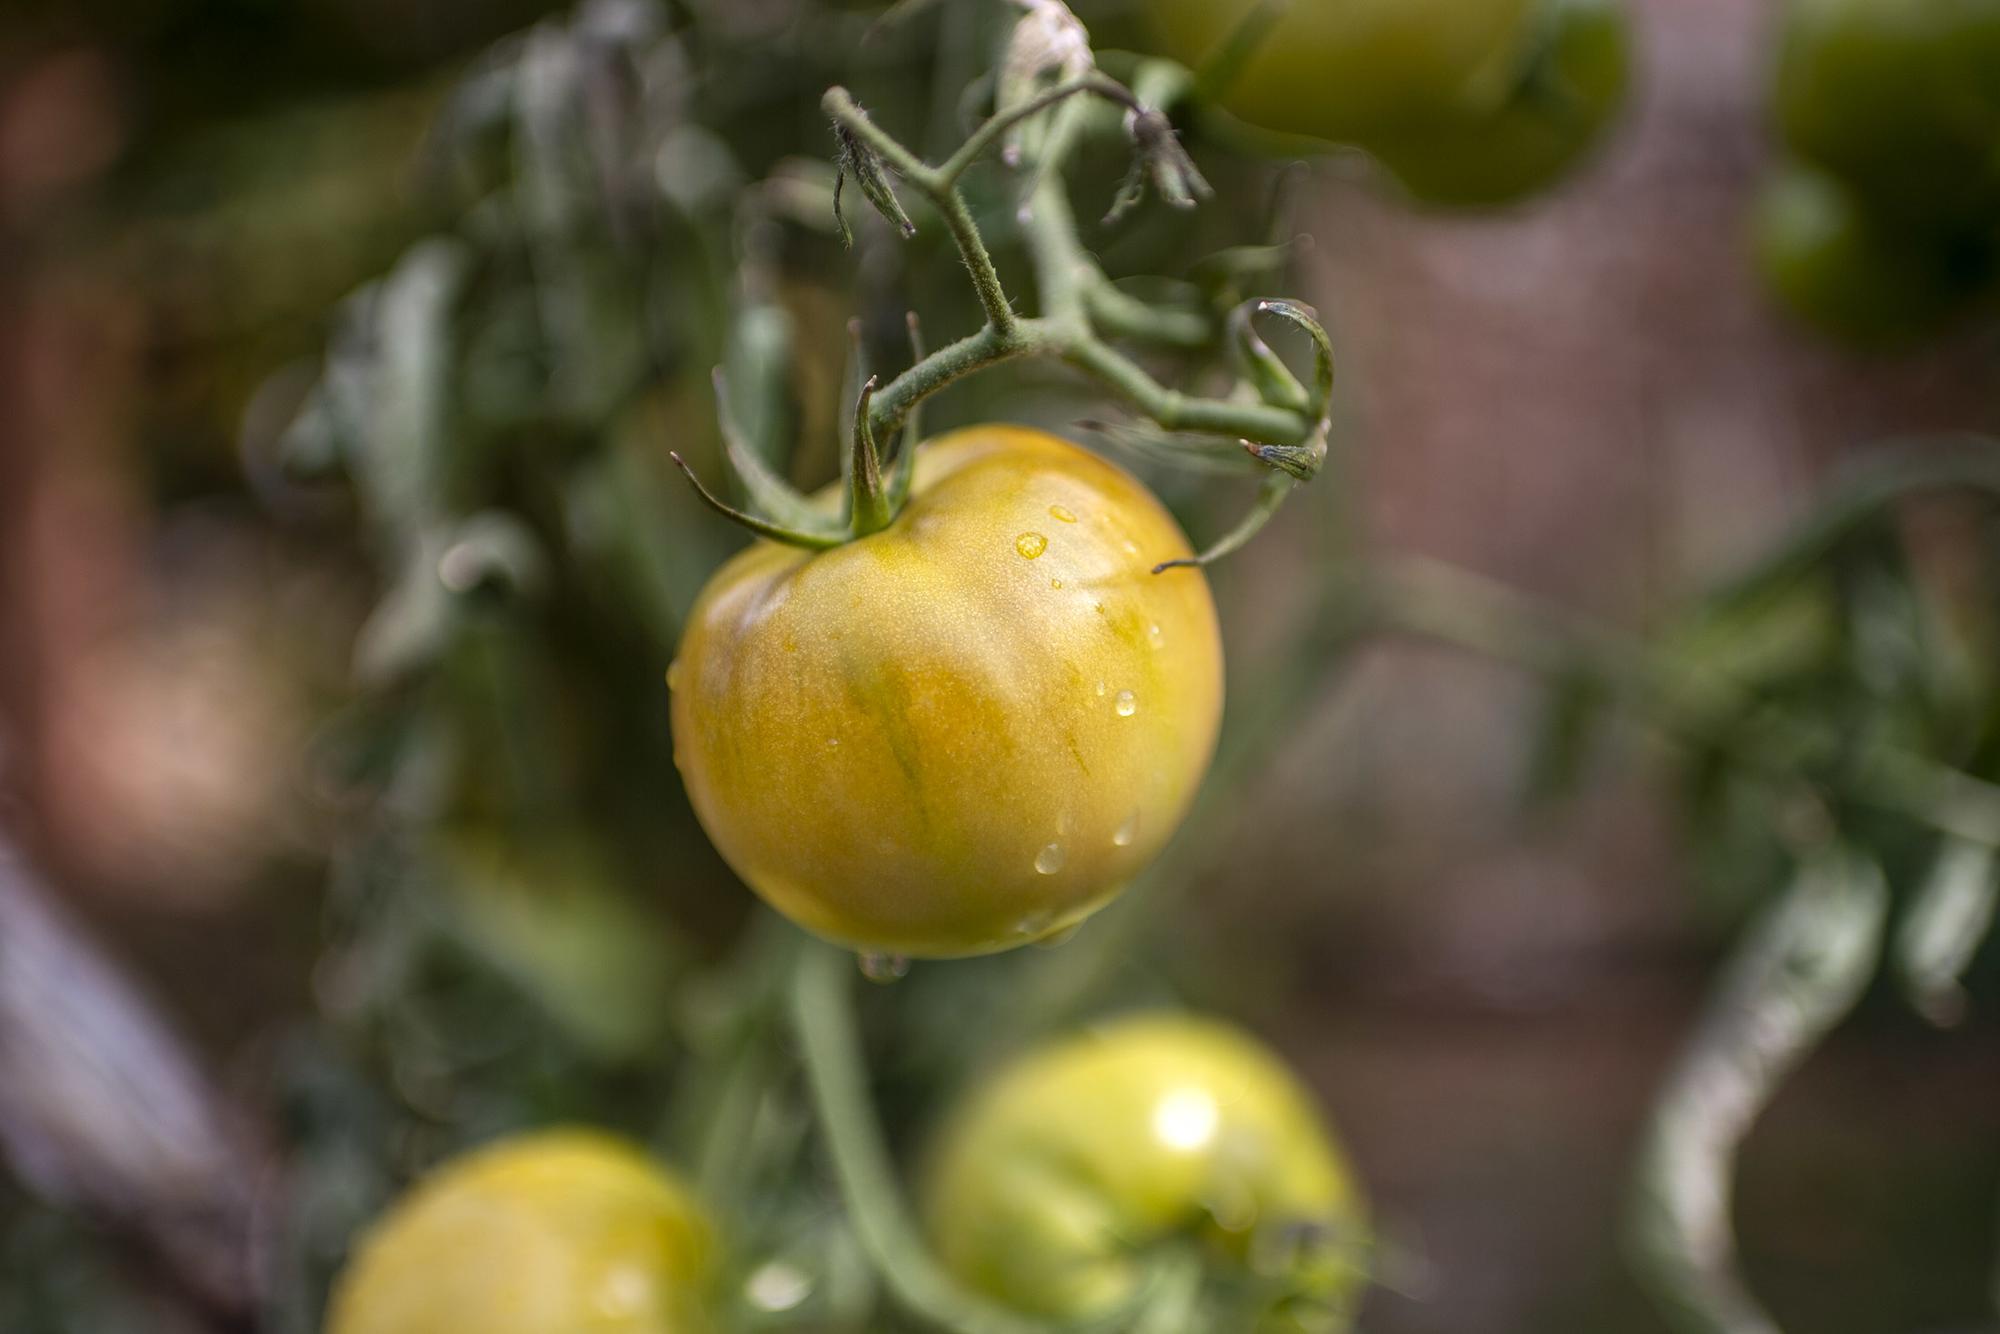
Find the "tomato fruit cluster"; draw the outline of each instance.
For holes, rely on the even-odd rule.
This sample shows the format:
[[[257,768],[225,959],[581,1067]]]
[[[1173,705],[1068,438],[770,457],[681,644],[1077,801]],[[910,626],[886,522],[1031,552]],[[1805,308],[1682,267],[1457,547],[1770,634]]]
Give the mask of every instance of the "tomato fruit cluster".
[[[327,1334],[577,1334],[696,1334],[709,1329],[704,1291],[712,1242],[708,1221],[683,1187],[632,1146],[592,1131],[558,1130],[523,1135],[482,1148],[447,1164],[416,1187],[364,1236],[332,1293]]]
[[[1149,1279],[1183,1247],[1193,1247],[1204,1269],[1254,1305],[1257,1334],[1343,1329],[1362,1275],[1366,1209],[1346,1163],[1306,1091],[1273,1054],[1245,1034],[1218,1022],[1173,1013],[1131,1016],[1035,1050],[975,1090],[944,1126],[928,1164],[924,1205],[928,1229],[939,1256],[963,1282],[1024,1313],[1062,1321],[1105,1318],[1144,1296]]]
[[[1755,218],[1756,253],[1769,282],[1783,301],[1808,321],[1858,343],[1895,344],[1929,332],[1993,295],[2000,257],[2000,0],[1792,0],[1785,10],[1775,73],[1775,115],[1789,159],[1767,185]]]
[[[819,552],[760,541],[714,576],[692,612],[670,678],[676,758],[698,817],[727,862],[767,902],[811,931],[866,953],[943,958],[998,951],[1061,932],[1102,904],[1153,858],[1183,817],[1213,750],[1221,709],[1222,657],[1214,606],[1199,568],[1154,569],[1191,553],[1172,517],[1136,480],[1101,458],[1046,433],[993,425],[950,434],[921,448],[910,501],[886,530]]]
[[[1150,9],[1158,42],[1167,53],[1198,68],[1235,44],[1248,43],[1239,65],[1224,74],[1218,101],[1253,126],[1367,148],[1419,202],[1460,208],[1504,204],[1543,188],[1571,169],[1600,137],[1624,101],[1629,75],[1629,27],[1622,0],[1360,0],[1356,3],[1289,5],[1272,14],[1253,0],[1156,0]]]

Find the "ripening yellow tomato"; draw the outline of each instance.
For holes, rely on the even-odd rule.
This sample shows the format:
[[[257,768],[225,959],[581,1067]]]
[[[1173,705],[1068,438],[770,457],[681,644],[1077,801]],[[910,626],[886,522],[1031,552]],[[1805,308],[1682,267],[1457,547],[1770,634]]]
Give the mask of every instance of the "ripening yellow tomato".
[[[552,1130],[508,1138],[451,1161],[418,1185],[367,1233],[334,1287],[326,1329],[333,1334],[706,1334],[705,1291],[712,1242],[706,1218],[680,1184],[653,1164],[635,1145],[585,1130]]]
[[[1497,110],[1512,90],[1515,74],[1533,34],[1534,0],[1301,0],[1279,8],[1236,75],[1217,93],[1221,105],[1256,126],[1340,142],[1355,142],[1386,126],[1404,128]],[[1145,6],[1162,52],[1199,70],[1258,11],[1260,0],[1152,0]]]
[[[1031,1052],[972,1093],[945,1125],[926,1167],[923,1202],[928,1231],[942,1261],[967,1284],[1022,1312],[1066,1322],[1109,1318],[1141,1293],[1153,1265],[1192,1241],[1200,1246],[1209,1276],[1243,1295],[1249,1307],[1225,1327],[1274,1334],[1343,1329],[1365,1277],[1366,1208],[1351,1172],[1306,1089],[1267,1048],[1239,1030],[1212,1020],[1168,1013],[1124,1018]]]
[[[698,598],[669,678],[677,760],[700,821],[726,860],[769,903],[808,929],[864,952],[941,958],[997,951],[1059,932],[1100,906],[1152,859],[1182,818],[1211,757],[1222,703],[1222,653],[1211,593],[1199,568],[1152,569],[1191,552],[1173,518],[1139,482],[1107,461],[1045,432],[986,425],[951,434],[921,448],[911,500],[887,529],[819,553],[761,541],[725,565]]]

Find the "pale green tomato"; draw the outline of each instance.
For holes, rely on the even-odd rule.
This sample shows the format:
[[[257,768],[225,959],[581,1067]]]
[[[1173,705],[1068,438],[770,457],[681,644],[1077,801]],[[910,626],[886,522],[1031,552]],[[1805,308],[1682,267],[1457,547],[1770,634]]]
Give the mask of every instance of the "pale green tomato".
[[[561,1130],[527,1134],[497,1142],[446,1164],[414,1188],[366,1233],[334,1288],[326,1329],[331,1334],[709,1334],[703,1300],[712,1244],[709,1225],[684,1188],[635,1147],[591,1131]]]
[[[954,433],[921,448],[911,500],[887,529],[817,554],[762,541],[716,573],[691,613],[670,679],[676,759],[696,813],[725,859],[754,891],[805,928],[864,952],[942,958],[1001,950],[1058,932],[1099,907],[1151,861],[1181,820],[1211,757],[1222,703],[1222,650],[1208,583],[1199,568],[1153,569],[1191,552],[1175,521],[1138,481],[1101,458],[1049,434],[990,425]]]
[[[1365,145],[1419,202],[1450,207],[1478,207],[1509,203],[1549,185],[1573,168],[1599,139],[1625,100],[1630,64],[1629,24],[1622,0],[1544,0],[1536,46],[1507,101],[1496,110],[1440,124],[1383,132],[1366,140]]]
[[[1892,347],[1931,333],[1970,307],[1992,280],[1992,254],[1976,238],[1954,242],[1933,233],[1908,231],[1866,210],[1855,194],[1836,178],[1807,166],[1787,166],[1765,186],[1754,217],[1755,253],[1766,280],[1789,310],[1818,329],[1861,346]]]
[[[2000,0],[1791,0],[1785,9],[1776,80],[1776,107],[1784,140],[1794,153],[1840,175],[1869,201],[1871,210],[1917,226],[2000,222]]]
[[[1064,1321],[1108,1316],[1139,1295],[1153,1265],[1173,1247],[1197,1243],[1213,1279],[1261,1294],[1254,1325],[1259,1333],[1342,1329],[1365,1276],[1366,1210],[1353,1176],[1308,1093],[1269,1050],[1231,1026],[1180,1014],[1128,1017],[1034,1051],[973,1091],[944,1127],[926,1167],[924,1205],[929,1234],[942,1261],[967,1284],[1026,1313]]]
[[[1254,126],[1338,142],[1355,142],[1387,126],[1405,126],[1494,110],[1503,104],[1532,35],[1533,0],[1292,0],[1265,29],[1236,76],[1217,94],[1221,105]],[[1259,7],[1258,0],[1149,0],[1146,9],[1161,51],[1198,70]]]

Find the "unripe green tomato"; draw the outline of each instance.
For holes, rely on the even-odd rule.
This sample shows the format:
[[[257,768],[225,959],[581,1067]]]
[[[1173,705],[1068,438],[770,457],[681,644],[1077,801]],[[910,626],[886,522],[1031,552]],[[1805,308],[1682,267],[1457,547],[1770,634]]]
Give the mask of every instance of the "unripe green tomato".
[[[1776,80],[1776,107],[1783,138],[1793,153],[1841,175],[1879,211],[1912,223],[1953,225],[2000,219],[2000,0],[1791,0],[1785,10]]]
[[[726,564],[698,598],[669,678],[677,761],[700,821],[734,871],[773,906],[812,931],[865,952],[942,958],[996,951],[1059,932],[1100,906],[1153,858],[1182,818],[1211,757],[1221,709],[1222,651],[1208,583],[1197,567],[1152,572],[1157,563],[1191,554],[1174,520],[1139,482],[1107,461],[1047,433],[988,425],[954,433],[921,448],[911,501],[886,530],[818,554],[762,541]]]
[[[1503,102],[1531,35],[1533,0],[1294,0],[1277,13],[1234,78],[1217,95],[1222,106],[1256,127],[1350,143],[1390,125],[1410,125],[1492,110]],[[1151,0],[1146,7],[1161,52],[1199,70],[1257,9],[1261,0]]]
[[[1786,167],[1765,186],[1753,217],[1755,254],[1765,279],[1789,310],[1818,329],[1861,346],[1894,347],[1934,331],[1972,304],[1991,271],[1976,243],[1953,243],[1933,234],[1908,232],[1870,213],[1841,181],[1822,171],[1795,164]]]
[[[703,1299],[712,1242],[708,1222],[683,1187],[633,1146],[593,1131],[561,1130],[525,1134],[497,1142],[448,1163],[419,1184],[368,1231],[332,1291],[327,1334],[706,1334],[710,1330]]]
[[[1614,118],[1626,94],[1630,61],[1629,25],[1623,0],[1545,0],[1540,42],[1509,99],[1495,111],[1444,124],[1382,132],[1364,144],[1421,202],[1450,207],[1479,207],[1509,203],[1548,185],[1576,165]]]
[[[941,1130],[925,1172],[923,1210],[939,1258],[965,1283],[1024,1313],[1063,1321],[1109,1316],[1141,1294],[1152,1266],[1170,1248],[1193,1241],[1212,1279],[1264,1294],[1253,1326],[1261,1334],[1344,1329],[1365,1277],[1366,1209],[1352,1174],[1306,1090],[1269,1050],[1242,1032],[1218,1022],[1169,1013],[1127,1017],[1034,1051],[971,1092]]]

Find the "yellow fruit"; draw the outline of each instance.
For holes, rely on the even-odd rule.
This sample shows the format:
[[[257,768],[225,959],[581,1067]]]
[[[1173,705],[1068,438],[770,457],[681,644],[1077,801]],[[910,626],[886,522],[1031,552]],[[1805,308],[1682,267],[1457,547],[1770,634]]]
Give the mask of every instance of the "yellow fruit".
[[[708,1224],[686,1191],[635,1147],[587,1130],[557,1130],[509,1138],[451,1161],[419,1184],[368,1231],[334,1289],[327,1334],[707,1334],[702,1298],[711,1244]]]
[[[1182,818],[1211,757],[1221,710],[1222,652],[1209,587],[1199,569],[1152,570],[1190,550],[1170,515],[1132,476],[1046,432],[988,425],[954,433],[921,449],[911,501],[886,530],[820,553],[761,542],[725,565],[698,599],[669,679],[677,759],[701,824],[735,871],[773,906],[812,931],[863,951],[939,958],[997,951],[1058,932],[1099,907],[1152,859]]]

